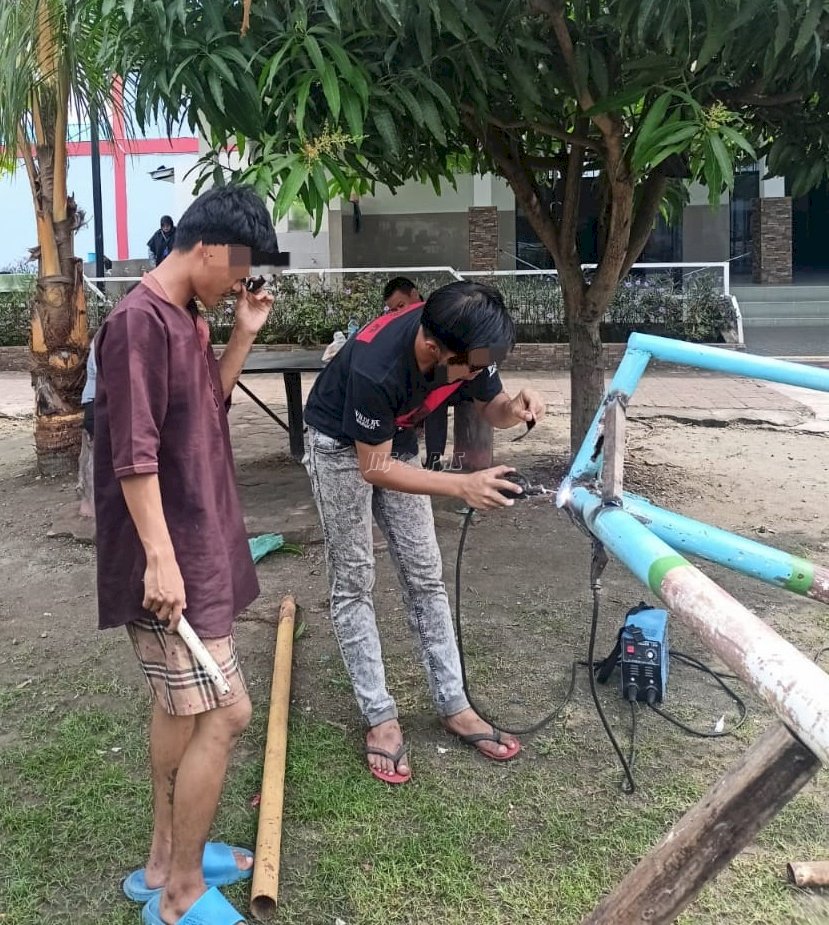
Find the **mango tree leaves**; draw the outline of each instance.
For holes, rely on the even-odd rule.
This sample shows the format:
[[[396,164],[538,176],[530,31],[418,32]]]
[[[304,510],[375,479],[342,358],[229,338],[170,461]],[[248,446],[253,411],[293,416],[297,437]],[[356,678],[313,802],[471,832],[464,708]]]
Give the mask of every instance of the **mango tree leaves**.
[[[829,71],[824,37],[829,24],[826,0],[619,0],[609,3],[564,2],[566,24],[574,50],[570,58],[558,43],[550,19],[525,0],[264,0],[253,5],[250,32],[240,37],[238,4],[136,1],[119,5],[127,25],[123,69],[132,75],[137,112],[183,111],[192,123],[206,120],[219,148],[238,145],[238,135],[250,140],[238,176],[262,189],[273,181],[278,215],[299,198],[319,220],[328,198],[381,182],[395,188],[409,178],[452,182],[460,159],[475,169],[501,171],[490,141],[497,135],[542,183],[557,159],[567,154],[569,133],[587,140],[588,169],[603,170],[606,120],[620,133],[627,166],[639,181],[673,163],[677,154],[693,178],[707,183],[713,201],[732,186],[739,162],[768,153],[770,169],[789,173],[800,192],[824,180],[829,162]],[[158,13],[164,15],[165,33],[160,43]]]

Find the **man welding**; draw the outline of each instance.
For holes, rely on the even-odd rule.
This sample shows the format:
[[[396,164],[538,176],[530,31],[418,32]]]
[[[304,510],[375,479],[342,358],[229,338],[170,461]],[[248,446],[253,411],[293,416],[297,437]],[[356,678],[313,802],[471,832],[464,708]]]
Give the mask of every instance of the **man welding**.
[[[454,398],[428,415],[423,423],[423,429],[426,455],[424,467],[437,471],[442,470],[442,461],[446,447],[448,434],[448,413],[449,405],[456,405],[458,400]],[[384,302],[384,313],[400,311],[413,305],[421,305],[424,300],[414,282],[408,278],[400,276],[390,279],[384,288],[383,294]]]
[[[323,528],[330,590],[332,624],[367,728],[366,751],[371,774],[389,784],[405,784],[412,775],[394,701],[387,688],[372,596],[375,574],[372,534],[372,516],[384,534],[399,577],[411,629],[415,633],[435,706],[444,728],[492,760],[507,761],[520,751],[519,741],[492,728],[472,710],[465,696],[429,496],[455,496],[477,510],[511,505],[520,488],[504,477],[513,470],[504,466],[467,474],[428,471],[418,464],[415,426],[452,398],[473,400],[482,415],[495,428],[507,428],[541,419],[546,408],[539,393],[523,389],[513,399],[504,391],[496,366],[515,345],[515,327],[499,293],[489,286],[461,281],[436,290],[425,303],[380,316],[349,340],[318,378],[305,406],[310,439],[307,466]]]

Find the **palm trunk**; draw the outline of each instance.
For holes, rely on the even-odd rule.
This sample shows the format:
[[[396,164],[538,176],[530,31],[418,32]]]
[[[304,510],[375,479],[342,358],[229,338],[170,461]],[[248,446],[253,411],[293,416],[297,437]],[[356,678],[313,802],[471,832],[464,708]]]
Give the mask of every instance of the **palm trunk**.
[[[31,186],[38,234],[39,269],[31,316],[32,382],[35,394],[35,444],[38,467],[42,475],[65,475],[76,472],[80,450],[83,417],[80,403],[89,343],[81,261],[73,255],[77,213],[74,199],[67,194],[67,136],[69,83],[48,4],[41,0],[38,7],[36,52],[41,71],[48,78],[32,92],[31,105],[35,154],[34,158],[22,127],[19,140]]]
[[[65,189],[65,177],[56,183],[54,173],[55,161],[65,170],[65,137],[57,142],[58,158],[50,144],[36,146],[37,164],[29,157],[26,168],[35,172],[33,185],[39,250],[39,269],[37,285],[31,308],[30,346],[32,357],[32,380],[35,396],[35,445],[38,467],[41,474],[50,476],[71,474],[76,470],[81,442],[82,413],[80,399],[85,379],[85,367],[89,341],[83,286],[82,262],[74,257],[74,239],[76,215],[74,200],[64,197],[61,206],[62,220],[55,221],[53,190]]]
[[[88,331],[82,280],[82,263],[79,259],[69,258],[72,275],[39,277],[32,307],[32,382],[35,394],[35,445],[39,471],[44,475],[66,475],[76,472],[81,443],[82,413],[80,399],[85,380],[85,367],[88,348]]]

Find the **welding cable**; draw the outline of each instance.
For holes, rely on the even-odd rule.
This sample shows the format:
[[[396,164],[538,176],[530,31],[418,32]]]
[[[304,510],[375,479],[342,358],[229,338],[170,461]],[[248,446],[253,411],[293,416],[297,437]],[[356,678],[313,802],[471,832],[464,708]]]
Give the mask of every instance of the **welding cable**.
[[[455,625],[463,689],[471,707],[483,720],[509,734],[525,736],[536,732],[558,719],[574,694],[579,667],[596,666],[594,657],[600,608],[600,592],[598,587],[593,588],[593,612],[587,661],[574,661],[571,666],[571,675],[569,685],[563,699],[556,708],[536,722],[524,728],[512,727],[497,723],[477,704],[471,693],[466,666],[462,627],[462,574],[463,556],[468,533],[475,510],[470,508],[465,514],[458,549],[455,572]],[[629,754],[626,758],[612,730],[599,700],[594,671],[589,672],[591,694],[602,724],[623,769],[625,776],[620,788],[627,794],[632,794],[636,788],[632,770],[635,763],[638,713],[636,704],[631,703],[631,730]]]
[[[558,719],[574,693],[579,667],[588,667],[590,692],[599,718],[617,757],[624,775],[619,788],[626,794],[631,795],[637,790],[633,770],[635,764],[638,733],[638,703],[629,700],[631,714],[630,747],[626,758],[612,729],[599,699],[595,671],[604,661],[595,661],[595,649],[601,609],[601,581],[592,582],[593,604],[587,660],[572,662],[570,683],[563,699],[555,709],[538,721],[524,728],[508,727],[493,720],[475,701],[470,691],[463,641],[462,624],[462,574],[463,556],[469,528],[476,510],[469,507],[465,514],[457,554],[455,572],[455,625],[463,689],[471,707],[484,721],[511,735],[531,735]],[[743,725],[748,711],[745,702],[725,681],[736,676],[716,672],[697,658],[675,650],[669,650],[669,657],[712,676],[738,707],[739,718],[732,729],[712,732],[694,729],[652,704],[647,704],[653,712],[690,735],[702,738],[720,738],[731,734]],[[825,651],[829,651],[829,646],[819,652],[816,659]]]
[[[601,588],[600,581],[592,582],[593,604],[587,662],[582,664],[593,670],[588,670],[591,695],[598,715],[607,736],[616,754],[623,771],[624,777],[620,785],[623,792],[629,795],[637,791],[633,771],[636,754],[637,722],[638,716],[633,702],[631,702],[631,722],[630,747],[628,759],[623,753],[620,745],[610,725],[598,696],[595,673],[596,662],[595,657],[595,648],[601,608]]]
[[[476,509],[468,508],[464,518],[457,554],[455,573],[455,625],[463,689],[471,707],[484,721],[511,735],[525,736],[537,732],[558,718],[570,700],[575,690],[578,662],[574,662],[571,667],[571,676],[568,688],[563,699],[557,707],[539,720],[524,728],[510,727],[494,721],[475,701],[470,692],[463,641],[461,611],[462,587],[462,571],[463,557],[468,531]]]
[[[732,728],[712,732],[696,729],[685,724],[669,713],[652,704],[648,704],[651,710],[670,723],[689,734],[699,738],[719,738],[727,736],[741,727],[747,717],[748,709],[743,699],[724,680],[725,676],[715,671],[709,666],[694,657],[676,650],[670,649],[669,657],[711,676],[732,700],[736,704],[738,711],[738,720]]]

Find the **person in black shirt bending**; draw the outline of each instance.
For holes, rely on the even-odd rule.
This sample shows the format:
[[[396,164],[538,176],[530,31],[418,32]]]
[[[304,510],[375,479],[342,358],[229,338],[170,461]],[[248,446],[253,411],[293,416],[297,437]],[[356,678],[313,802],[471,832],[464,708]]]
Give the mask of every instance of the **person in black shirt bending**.
[[[372,536],[372,516],[383,532],[400,581],[411,627],[417,637],[433,700],[444,727],[494,760],[507,760],[517,754],[521,744],[485,723],[470,707],[464,692],[429,496],[453,496],[480,510],[514,504],[502,491],[517,493],[521,490],[504,477],[512,470],[504,465],[468,475],[423,470],[417,462],[416,425],[451,398],[473,399],[490,425],[503,429],[543,417],[545,406],[539,393],[524,389],[511,399],[504,390],[496,366],[514,345],[515,328],[499,293],[488,286],[462,281],[437,289],[425,303],[379,317],[352,337],[320,375],[307,401],[305,419],[309,428],[309,450],[306,462],[323,529],[329,579],[332,623],[367,730],[366,750],[371,774],[388,783],[406,783],[411,775],[395,703],[387,688],[372,596],[375,573]]]
[[[448,404],[456,404],[455,399],[450,401],[434,411],[425,419],[423,426],[426,454],[425,468],[441,471],[442,461],[446,446],[448,433]],[[384,303],[384,312],[394,312],[425,302],[415,284],[406,277],[397,277],[388,281],[383,291]]]

